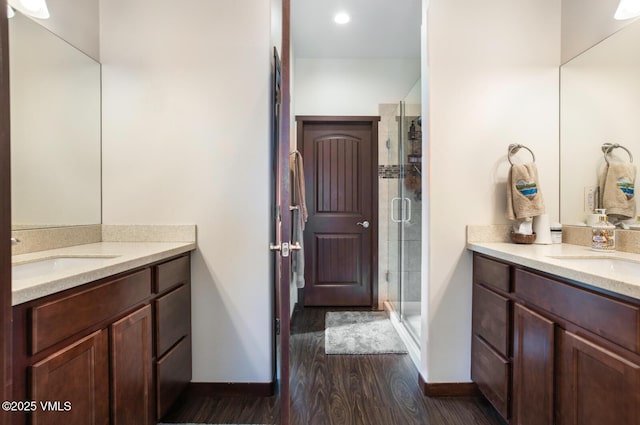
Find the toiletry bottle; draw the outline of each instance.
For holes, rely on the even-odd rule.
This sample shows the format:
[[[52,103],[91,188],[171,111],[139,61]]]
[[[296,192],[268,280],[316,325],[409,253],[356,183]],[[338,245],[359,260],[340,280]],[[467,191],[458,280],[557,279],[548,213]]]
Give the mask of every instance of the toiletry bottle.
[[[414,140],[417,138],[416,135],[416,130],[415,121],[412,121],[410,126],[408,136],[409,140]]]
[[[592,250],[603,252],[614,252],[616,248],[615,243],[615,226],[608,222],[604,209],[597,209],[596,212],[598,215],[598,220],[592,227]]]

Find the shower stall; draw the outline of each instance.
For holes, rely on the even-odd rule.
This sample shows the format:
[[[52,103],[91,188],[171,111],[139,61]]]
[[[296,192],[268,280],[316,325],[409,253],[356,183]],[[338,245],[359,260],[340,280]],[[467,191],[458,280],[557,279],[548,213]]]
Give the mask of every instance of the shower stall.
[[[419,80],[409,94],[386,117],[388,129],[386,146],[387,154],[386,183],[383,187],[387,192],[384,197],[388,214],[381,215],[386,217],[387,234],[386,253],[387,307],[390,311],[392,318],[410,338],[409,343],[419,351],[421,326],[421,285],[422,193],[422,143],[421,88]]]

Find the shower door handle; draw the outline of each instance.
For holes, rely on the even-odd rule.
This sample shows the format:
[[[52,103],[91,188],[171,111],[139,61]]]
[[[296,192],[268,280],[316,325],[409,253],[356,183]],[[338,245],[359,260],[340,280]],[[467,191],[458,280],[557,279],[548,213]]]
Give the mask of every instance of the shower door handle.
[[[396,197],[394,198],[392,198],[390,207],[391,209],[391,221],[395,223],[399,223],[403,221],[401,220],[396,218],[394,213],[395,211],[395,202],[400,200],[403,198]]]
[[[403,211],[403,222],[410,222],[412,215],[412,204],[410,199],[408,198],[403,198],[403,204],[405,200],[407,203],[407,209],[406,207]],[[404,212],[407,212],[407,218],[404,217]]]

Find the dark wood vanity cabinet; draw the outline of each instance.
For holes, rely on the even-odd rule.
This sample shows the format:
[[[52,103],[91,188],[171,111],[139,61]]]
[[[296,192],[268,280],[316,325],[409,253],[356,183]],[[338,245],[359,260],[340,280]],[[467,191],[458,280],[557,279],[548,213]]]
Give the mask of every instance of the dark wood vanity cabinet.
[[[162,418],[191,381],[192,365],[191,339],[190,334],[191,325],[190,318],[191,305],[190,284],[190,270],[188,258],[183,258],[157,266],[155,276],[155,290],[158,296],[154,299],[155,313],[155,323],[156,359],[155,363],[156,377],[156,385],[157,417]]]
[[[528,425],[584,425],[619,424],[640,425],[640,301],[602,292],[571,282],[474,253],[473,295],[472,378],[486,397],[509,424]]]
[[[189,254],[171,260],[22,304],[14,307],[14,399],[37,402],[32,412],[15,412],[12,417],[15,424],[47,424],[154,425],[166,412],[191,380],[190,309],[190,293]],[[52,411],[46,411],[41,403],[54,402]],[[169,361],[165,360],[173,352],[180,353]]]
[[[475,257],[474,262],[474,273],[472,323],[472,353],[471,376],[486,397],[505,419],[510,416],[511,371],[510,347],[511,345],[510,328],[511,302],[508,297],[510,289],[510,271],[509,266],[483,257]]]

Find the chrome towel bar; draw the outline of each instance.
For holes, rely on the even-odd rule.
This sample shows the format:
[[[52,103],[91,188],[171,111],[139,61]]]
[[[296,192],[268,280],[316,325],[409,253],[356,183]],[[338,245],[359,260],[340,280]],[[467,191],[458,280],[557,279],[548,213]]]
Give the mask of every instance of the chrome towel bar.
[[[615,143],[604,142],[601,148],[603,152],[605,161],[609,166],[609,161],[607,157],[608,154],[615,149],[618,148],[625,150],[629,156],[630,162],[633,163],[633,157],[630,151],[625,147],[619,144]]]
[[[535,156],[532,150],[526,146],[519,144],[510,144],[508,147],[508,160],[511,165],[513,165],[512,159],[512,155],[516,154],[521,148],[523,148],[530,152],[533,162],[535,162]]]

